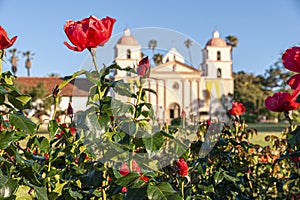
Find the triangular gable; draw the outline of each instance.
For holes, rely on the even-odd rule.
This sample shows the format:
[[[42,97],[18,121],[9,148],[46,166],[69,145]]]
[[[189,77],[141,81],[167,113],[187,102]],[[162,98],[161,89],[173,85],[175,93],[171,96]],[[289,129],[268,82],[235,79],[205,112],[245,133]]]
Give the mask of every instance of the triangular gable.
[[[190,66],[185,64],[178,61],[172,61],[165,63],[155,67],[151,69],[151,73],[169,72],[173,72],[180,73],[182,72],[187,73],[198,73],[200,72],[196,69]]]

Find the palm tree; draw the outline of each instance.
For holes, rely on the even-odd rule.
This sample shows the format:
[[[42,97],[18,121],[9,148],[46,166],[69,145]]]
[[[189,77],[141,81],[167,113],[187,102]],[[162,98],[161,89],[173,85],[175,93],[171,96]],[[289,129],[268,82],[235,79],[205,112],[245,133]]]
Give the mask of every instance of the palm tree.
[[[189,52],[190,63],[191,62],[192,63],[191,49],[190,48],[192,45],[192,40],[188,39],[184,41],[184,43]]]
[[[154,54],[153,57],[154,63],[157,65],[162,64],[163,56],[162,54],[158,53],[156,54]]]
[[[232,35],[228,35],[225,39],[227,44],[228,45],[232,47],[231,50],[231,56],[232,58],[232,54],[233,48],[237,47],[238,42],[238,38],[236,36]]]
[[[27,52],[23,52],[23,56],[27,57],[25,63],[25,67],[27,70],[27,76],[30,77],[31,62],[31,60],[34,58],[31,56],[34,56],[34,53],[29,52],[31,51],[25,51]]]
[[[150,40],[148,44],[148,46],[151,50],[152,48],[153,54],[154,52],[154,51],[157,46],[157,40]]]
[[[14,49],[9,50],[9,53],[13,54],[12,55],[10,59],[10,61],[12,65],[12,71],[14,75],[16,75],[17,69],[17,63],[19,60],[17,56],[15,55],[18,53],[16,48],[12,48]]]

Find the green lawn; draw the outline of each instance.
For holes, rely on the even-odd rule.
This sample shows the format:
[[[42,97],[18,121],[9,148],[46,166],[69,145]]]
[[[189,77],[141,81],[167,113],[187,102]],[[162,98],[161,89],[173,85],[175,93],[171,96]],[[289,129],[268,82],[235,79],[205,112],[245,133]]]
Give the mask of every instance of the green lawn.
[[[289,128],[289,124],[285,123],[276,123],[278,124],[272,123],[256,123],[254,124],[248,124],[249,128],[255,128],[257,131],[257,135],[254,135],[252,139],[251,137],[251,142],[255,144],[259,144],[264,146],[267,145],[271,145],[271,143],[265,141],[265,137],[269,135],[274,135],[278,137],[282,137],[282,131],[284,131],[288,126]]]

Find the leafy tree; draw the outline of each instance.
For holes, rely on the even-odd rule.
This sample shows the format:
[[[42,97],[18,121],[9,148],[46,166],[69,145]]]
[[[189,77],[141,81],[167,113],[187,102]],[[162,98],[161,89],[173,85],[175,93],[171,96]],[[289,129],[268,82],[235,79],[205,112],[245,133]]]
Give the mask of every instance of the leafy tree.
[[[157,40],[151,40],[148,42],[148,46],[154,53],[154,51],[157,46]]]
[[[187,49],[188,49],[190,61],[192,63],[191,49],[190,48],[192,45],[192,40],[188,39],[184,41],[184,43]]]
[[[232,35],[227,35],[229,36],[226,36],[225,40],[227,44],[228,45],[232,47],[231,50],[231,56],[232,58],[232,54],[233,48],[236,48],[238,44],[238,38],[236,36]]]
[[[10,61],[12,65],[12,71],[14,75],[16,75],[18,62],[19,60],[17,56],[17,52],[18,53],[16,48],[12,48],[14,49],[9,50],[9,53],[11,53],[11,56]]]
[[[27,57],[26,58],[25,65],[26,70],[27,68],[27,74],[28,78],[30,76],[31,62],[31,61],[33,58],[32,56],[35,54],[29,51],[25,51],[27,52],[23,52],[23,56]]]
[[[154,54],[153,57],[154,63],[157,65],[162,64],[163,56],[162,54],[158,53],[156,54]]]
[[[234,97],[235,101],[237,101],[242,102],[245,106],[248,114],[252,116],[255,119],[257,119],[261,113],[261,112],[264,108],[264,100],[265,96],[263,91],[262,88],[260,77],[250,73],[250,74],[245,73],[244,71],[239,71],[241,72],[234,73]]]

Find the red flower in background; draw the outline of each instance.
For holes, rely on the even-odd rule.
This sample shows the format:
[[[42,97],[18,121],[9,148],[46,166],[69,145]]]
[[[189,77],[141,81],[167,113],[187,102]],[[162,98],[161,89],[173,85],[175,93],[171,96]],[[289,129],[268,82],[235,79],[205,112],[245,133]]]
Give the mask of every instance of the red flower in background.
[[[288,49],[283,53],[282,58],[282,62],[285,68],[286,68],[291,71],[295,72],[300,73],[300,47],[293,47]]]
[[[16,40],[17,38],[17,36],[15,36],[11,39],[9,39],[7,33],[2,27],[1,25],[0,28],[0,50],[3,50],[12,46]]]
[[[139,62],[137,70],[137,73],[138,75],[143,77],[145,78],[149,78],[151,69],[150,64],[150,60],[149,62],[148,56],[144,58]]]
[[[94,16],[90,16],[89,18],[84,18],[83,20],[79,21],[68,20],[64,26],[64,30],[70,42],[75,46],[71,46],[66,42],[63,43],[70,49],[76,51],[82,51],[87,48],[88,49],[95,48],[98,46],[102,46],[108,41],[111,36],[113,26],[116,21],[116,19],[108,17],[101,19],[101,20]]]
[[[176,165],[178,172],[178,173],[180,176],[184,176],[184,177],[188,175],[188,166],[185,160],[183,159],[185,158],[180,158],[180,159],[176,161]]]
[[[300,91],[296,90],[291,94],[287,92],[278,92],[276,93],[272,96],[268,96],[265,100],[265,105],[267,108],[268,109],[275,112],[283,112],[293,110],[297,110],[300,105],[300,103],[297,103],[296,100],[297,96],[299,92]]]
[[[229,111],[228,109],[229,114],[233,115],[237,115],[238,116],[244,113],[246,110],[245,106],[241,103],[237,102],[233,102],[232,105],[232,107]]]
[[[142,172],[139,165],[138,164],[135,160],[130,161],[132,162],[132,172],[136,172],[140,174],[140,178],[138,179],[143,180],[146,182],[148,182],[149,178],[145,176],[142,175]],[[130,173],[130,170],[126,162],[124,162],[121,166],[119,171],[122,176],[125,176]]]

